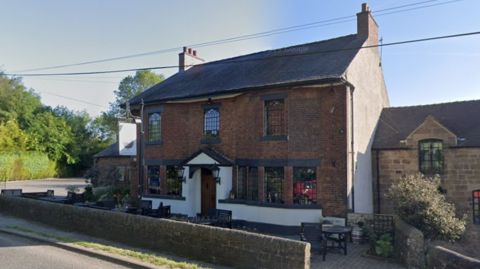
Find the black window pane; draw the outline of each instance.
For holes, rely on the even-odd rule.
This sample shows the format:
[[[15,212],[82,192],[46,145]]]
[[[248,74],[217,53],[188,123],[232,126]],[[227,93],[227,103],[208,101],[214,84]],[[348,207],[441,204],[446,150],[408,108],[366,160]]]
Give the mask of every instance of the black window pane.
[[[444,170],[444,163],[443,144],[441,141],[433,140],[425,140],[419,142],[419,169],[421,173],[426,174],[443,174]]]
[[[167,166],[167,178],[166,182],[167,186],[166,193],[168,195],[174,195],[181,196],[182,194],[182,188],[183,184],[182,182],[178,180],[178,174],[177,170],[175,166]]]
[[[284,167],[265,167],[265,201],[272,203],[284,203],[285,199],[284,190]]]
[[[272,100],[265,102],[264,121],[265,127],[264,136],[276,136],[283,135],[284,125],[284,100]]]
[[[152,194],[160,194],[160,166],[148,166],[148,176],[147,174],[148,179],[149,193]]]
[[[208,109],[210,110],[205,110],[204,127],[204,139],[219,139],[219,117],[220,115],[218,110],[216,109]]]
[[[247,200],[254,201],[258,201],[258,168],[254,167],[249,167],[248,170],[248,184],[247,191],[248,189],[247,196]]]
[[[248,182],[247,175],[247,167],[240,167],[238,168],[237,187],[237,198],[240,199],[247,199],[247,180]]]

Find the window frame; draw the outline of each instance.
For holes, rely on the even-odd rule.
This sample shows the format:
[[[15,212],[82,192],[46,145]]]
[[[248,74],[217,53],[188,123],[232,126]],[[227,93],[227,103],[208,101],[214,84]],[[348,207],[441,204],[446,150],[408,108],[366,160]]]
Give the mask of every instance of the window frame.
[[[169,165],[167,166],[166,167],[166,195],[173,196],[180,196],[181,198],[183,191],[183,182],[179,181],[176,166],[173,166]],[[176,193],[174,193],[173,189],[177,189]]]
[[[268,203],[285,204],[285,198],[286,200],[285,191],[285,171],[284,167],[264,167],[264,201]],[[281,194],[276,196],[275,197],[275,193],[271,193],[270,189],[275,188],[273,187],[281,189],[277,193]],[[279,173],[275,175],[269,173]],[[278,184],[280,186],[274,186]]]
[[[202,138],[201,143],[204,144],[216,144],[221,142],[220,137],[220,119],[221,115],[220,108],[222,107],[222,103],[216,103],[214,104],[209,104],[201,105],[201,107],[203,111],[203,125]],[[216,125],[218,130],[214,130],[218,133],[216,137],[208,137],[207,135],[207,119],[206,117],[208,112],[212,111],[210,110],[214,110],[218,113]]]
[[[162,112],[157,111],[148,114],[148,127],[149,125],[148,132],[148,142],[161,142],[162,140],[162,134],[161,130],[162,120]],[[156,123],[155,128],[153,128],[152,117],[157,114],[159,118],[160,119],[156,120],[157,124]],[[158,140],[157,138],[158,135]]]
[[[418,141],[418,162],[419,172],[426,175],[431,175],[438,174],[442,175],[445,171],[444,152],[443,144],[443,140],[437,139],[426,139]],[[425,156],[422,152],[424,149],[423,145],[429,143],[430,147],[429,159],[425,159],[424,160]],[[434,149],[440,149],[441,157],[435,156]],[[440,143],[440,147],[433,147],[433,143]],[[425,162],[429,164],[429,168],[428,169],[424,166]],[[441,162],[441,166],[436,164]]]
[[[271,100],[265,100],[264,103],[264,137],[278,137],[285,136],[285,106],[286,104],[285,99],[273,99]],[[277,109],[273,109],[276,103],[281,104],[281,106],[278,106]],[[270,104],[274,104],[271,107]]]
[[[220,140],[220,113],[218,108],[212,108],[208,109],[204,109],[204,125],[203,140]],[[212,115],[207,115],[210,113]],[[213,133],[215,132],[216,134]]]
[[[293,167],[293,183],[292,190],[293,204],[306,205],[317,204],[318,194],[318,185],[317,178],[316,167]],[[301,177],[302,170],[306,170],[305,173],[309,173],[310,169],[312,171],[311,175],[307,176]],[[299,184],[303,183],[303,185]]]
[[[472,216],[473,224],[480,225],[480,189],[472,191]]]
[[[160,173],[161,169],[160,165],[148,165],[147,168],[147,174],[148,194],[160,194],[161,190],[161,177]],[[158,182],[158,186],[153,186],[151,185],[152,173],[152,169],[154,169],[157,168],[158,172],[157,171]],[[156,193],[152,193],[154,189]]]

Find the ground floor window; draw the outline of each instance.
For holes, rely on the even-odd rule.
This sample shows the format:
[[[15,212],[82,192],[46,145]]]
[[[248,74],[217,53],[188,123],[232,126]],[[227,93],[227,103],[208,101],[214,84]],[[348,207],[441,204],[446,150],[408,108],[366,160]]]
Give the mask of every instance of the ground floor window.
[[[124,166],[121,166],[117,167],[117,177],[118,181],[122,182],[127,183],[129,179],[130,170],[129,167]]]
[[[149,191],[148,189],[149,194],[160,194],[160,166],[155,165],[153,166],[148,166],[148,173],[147,177],[148,179],[148,183]]]
[[[238,168],[237,181],[237,190],[236,194],[238,199],[242,199],[252,201],[258,201],[258,167],[252,167],[242,166]]]
[[[480,225],[480,190],[474,190],[472,194],[472,199],[473,217],[473,223],[479,225]]]
[[[265,201],[272,203],[285,203],[284,186],[285,179],[284,174],[284,167],[265,167],[265,181],[264,179],[265,185]]]
[[[178,174],[177,170],[175,166],[167,166],[167,176],[166,181],[167,187],[166,194],[169,195],[176,195],[181,196],[182,194],[182,188],[183,184],[182,182],[178,180]]]
[[[247,198],[247,191],[248,187],[247,185],[248,181],[248,177],[247,170],[248,172],[248,167],[242,166],[244,167],[238,167],[237,182],[237,199],[242,199],[246,200]]]
[[[247,200],[254,201],[258,201],[258,168],[256,167],[249,167],[248,172],[248,185]]]
[[[293,176],[293,198],[294,204],[301,204],[305,205],[310,204],[317,204],[317,190],[316,171],[316,167],[303,168],[305,167],[298,168],[294,167],[293,170],[294,175]]]

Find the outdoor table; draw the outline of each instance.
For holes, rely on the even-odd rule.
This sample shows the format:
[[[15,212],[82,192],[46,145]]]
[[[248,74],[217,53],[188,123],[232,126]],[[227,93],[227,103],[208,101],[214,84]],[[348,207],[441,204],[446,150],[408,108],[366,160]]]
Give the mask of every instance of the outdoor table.
[[[51,202],[60,203],[64,204],[72,199],[65,197],[41,197],[36,199],[39,200]]]
[[[338,235],[338,239],[334,239],[339,244],[335,245],[333,241],[331,246],[327,246],[327,250],[330,249],[343,249],[344,251],[344,255],[347,255],[347,247],[346,236],[351,232],[351,228],[340,226],[333,226],[335,227],[331,227],[323,229],[322,232],[325,236],[327,239],[332,235]]]

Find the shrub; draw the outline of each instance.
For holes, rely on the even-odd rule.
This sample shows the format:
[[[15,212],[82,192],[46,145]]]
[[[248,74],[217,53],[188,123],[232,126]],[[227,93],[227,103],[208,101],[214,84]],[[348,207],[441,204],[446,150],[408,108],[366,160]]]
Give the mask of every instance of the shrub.
[[[0,181],[15,180],[25,180],[43,178],[53,177],[57,174],[55,170],[56,166],[55,162],[49,160],[47,154],[39,152],[24,152],[22,153],[4,153],[0,154]]]
[[[466,229],[466,220],[467,216],[465,215],[460,219],[455,216],[455,209],[454,205],[447,202],[442,194],[437,191],[440,184],[440,179],[438,176],[432,177],[426,177],[420,173],[415,175],[408,175],[401,178],[400,183],[392,185],[386,196],[394,204],[394,208],[398,216],[421,231],[422,231],[426,239],[453,242],[459,239]]]
[[[393,240],[390,234],[387,233],[380,236],[379,240],[376,241],[375,251],[378,256],[387,257],[391,256],[392,253],[394,248],[393,247],[392,242]]]
[[[86,182],[92,184],[93,187],[97,187],[99,182],[98,183],[99,178],[98,178],[100,173],[99,169],[94,166],[91,166],[86,172],[84,176],[86,180]]]
[[[83,193],[84,195],[84,197],[85,201],[89,201],[90,202],[94,201],[95,197],[94,199],[93,188],[90,186],[86,186]]]
[[[65,188],[65,190],[69,191],[67,192],[72,192],[76,193],[80,191],[79,187],[74,185],[70,185]]]

